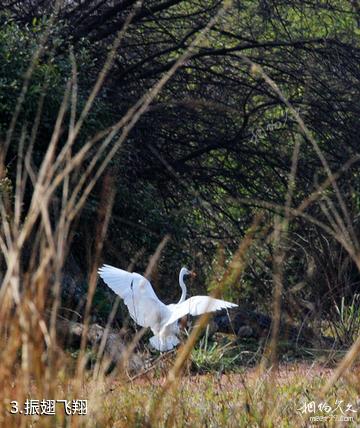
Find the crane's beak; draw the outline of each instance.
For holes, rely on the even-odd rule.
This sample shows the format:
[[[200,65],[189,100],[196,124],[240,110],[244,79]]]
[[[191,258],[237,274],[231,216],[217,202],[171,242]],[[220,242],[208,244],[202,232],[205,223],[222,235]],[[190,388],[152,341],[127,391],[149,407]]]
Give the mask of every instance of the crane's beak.
[[[197,276],[196,272],[192,271],[191,270],[190,275],[191,277],[195,278]]]

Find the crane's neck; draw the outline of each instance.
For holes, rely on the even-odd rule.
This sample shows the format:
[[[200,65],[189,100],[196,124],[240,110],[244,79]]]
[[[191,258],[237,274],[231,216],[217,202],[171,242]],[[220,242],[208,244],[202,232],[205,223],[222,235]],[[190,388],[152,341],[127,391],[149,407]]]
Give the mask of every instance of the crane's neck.
[[[178,303],[181,303],[185,301],[187,292],[186,286],[184,282],[184,278],[185,272],[184,273],[181,269],[179,276],[179,284],[182,290],[182,292],[181,297]]]

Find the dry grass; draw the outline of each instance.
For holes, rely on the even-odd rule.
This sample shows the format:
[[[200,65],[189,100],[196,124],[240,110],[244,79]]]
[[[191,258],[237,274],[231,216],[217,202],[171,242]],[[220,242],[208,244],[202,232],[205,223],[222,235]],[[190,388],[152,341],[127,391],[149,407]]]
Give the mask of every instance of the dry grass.
[[[355,410],[359,405],[358,392],[345,381],[339,382],[338,386],[324,399],[319,399],[318,392],[333,373],[333,369],[327,368],[319,364],[294,363],[281,365],[274,371],[276,381],[269,371],[260,373],[258,368],[249,369],[233,374],[210,374],[204,375],[184,374],[175,389],[168,393],[163,399],[156,421],[151,421],[151,408],[162,394],[166,380],[166,367],[157,373],[153,372],[130,382],[124,378],[94,382],[90,377],[86,377],[79,397],[88,399],[89,415],[69,418],[65,416],[61,405],[57,404],[56,416],[23,416],[6,414],[2,421],[2,426],[29,426],[35,422],[41,426],[120,427],[166,426],[183,427],[198,427],[202,426],[215,427],[280,426],[282,427],[307,426],[310,422],[310,416],[325,415],[320,411],[305,414],[300,410],[304,403],[314,401],[318,404],[325,401],[334,409],[338,400],[342,400],[344,411],[347,403],[353,404]],[[55,380],[57,385],[56,397],[74,398],[73,389],[66,374],[60,370]],[[346,416],[354,416],[354,421],[345,426],[358,426],[357,414],[346,412]],[[28,394],[33,397],[39,397],[37,389],[33,387]],[[334,420],[328,426],[342,426]],[[354,371],[359,379],[360,367]],[[10,404],[7,400],[4,407],[10,409]],[[16,383],[13,388],[13,394],[16,395]],[[341,416],[341,412],[337,410],[336,415]]]

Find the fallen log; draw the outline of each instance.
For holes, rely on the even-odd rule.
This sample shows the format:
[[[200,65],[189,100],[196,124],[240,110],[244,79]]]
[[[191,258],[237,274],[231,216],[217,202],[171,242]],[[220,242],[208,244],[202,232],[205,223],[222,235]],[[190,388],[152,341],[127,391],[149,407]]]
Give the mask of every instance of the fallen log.
[[[271,333],[272,318],[266,315],[248,309],[243,307],[240,307],[215,313],[210,324],[210,329],[211,333],[219,332],[221,333],[234,334],[239,337],[251,337],[257,339],[269,337]],[[330,346],[334,344],[334,339],[316,334],[313,330],[306,326],[299,327],[288,322],[281,321],[279,331],[279,340],[287,341],[305,346],[310,346],[324,344]]]
[[[88,329],[87,334],[87,341],[91,348],[98,350],[101,342],[106,334],[104,350],[104,355],[109,358],[111,365],[115,366],[124,362],[124,357],[126,360],[126,369],[137,372],[145,367],[145,362],[144,357],[137,353],[132,352],[129,356],[127,350],[128,348],[118,331],[111,329],[106,333],[106,329],[98,324],[91,324]],[[58,320],[57,327],[58,337],[60,337],[62,342],[65,347],[79,348],[81,343],[81,339],[84,333],[84,324],[72,321],[63,318]]]

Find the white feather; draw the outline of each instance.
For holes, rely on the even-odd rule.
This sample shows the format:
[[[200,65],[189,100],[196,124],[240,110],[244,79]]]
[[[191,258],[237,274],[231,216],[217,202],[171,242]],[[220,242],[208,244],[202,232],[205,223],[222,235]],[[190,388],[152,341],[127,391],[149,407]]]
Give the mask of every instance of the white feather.
[[[188,314],[195,316],[208,312],[212,312],[226,308],[235,307],[238,305],[232,303],[206,296],[196,296],[183,301],[186,294],[186,287],[183,279],[184,275],[191,273],[185,268],[180,269],[179,282],[183,292],[179,304],[166,305],[159,300],[154,291],[149,281],[138,273],[132,273],[107,265],[103,265],[98,271],[100,276],[109,287],[118,295],[123,299],[129,311],[131,318],[139,325],[143,327],[150,327],[154,335],[150,340],[151,345],[155,348],[161,351],[166,351],[171,349],[176,346],[179,342],[177,335],[179,331],[177,320]]]
[[[103,265],[98,271],[100,276],[109,287],[118,295],[123,299],[129,311],[131,318],[139,325],[143,327],[152,327],[158,325],[161,320],[168,311],[166,306],[157,297],[149,281],[138,273],[132,273],[107,265]]]
[[[235,307],[238,305],[222,300],[213,298],[209,296],[195,296],[190,298],[179,304],[172,305],[170,317],[165,324],[165,326],[169,325],[188,314],[193,316],[197,316],[201,315],[205,313],[212,312],[220,310],[227,308]]]

